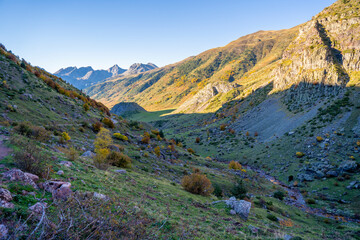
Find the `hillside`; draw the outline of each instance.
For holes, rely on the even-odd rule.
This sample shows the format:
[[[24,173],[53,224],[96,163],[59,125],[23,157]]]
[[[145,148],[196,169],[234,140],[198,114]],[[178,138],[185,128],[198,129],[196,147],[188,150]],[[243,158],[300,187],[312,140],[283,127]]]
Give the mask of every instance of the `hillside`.
[[[294,28],[289,30],[273,31],[262,31],[240,38],[224,47],[212,49],[194,57],[191,57],[181,62],[158,69],[153,70],[146,73],[130,76],[124,76],[117,79],[112,79],[103,83],[95,85],[85,89],[86,93],[110,107],[121,101],[129,101],[136,102],[147,110],[157,110],[169,108],[176,108],[202,90],[214,83],[220,83],[225,86],[226,91],[221,94],[216,94],[217,99],[223,98],[223,101],[230,99],[237,94],[237,89],[233,85],[240,86],[244,84],[242,80],[243,75],[250,70],[261,69],[266,72],[271,64],[280,58],[284,50],[295,36],[298,28]],[[206,112],[215,110],[221,106],[221,103],[212,104],[210,100],[215,100],[212,93],[208,94],[204,94],[209,96],[203,102],[199,108]],[[247,84],[251,86],[258,83],[252,82],[248,82]],[[187,108],[186,105],[181,108]],[[183,111],[191,111],[187,109]]]

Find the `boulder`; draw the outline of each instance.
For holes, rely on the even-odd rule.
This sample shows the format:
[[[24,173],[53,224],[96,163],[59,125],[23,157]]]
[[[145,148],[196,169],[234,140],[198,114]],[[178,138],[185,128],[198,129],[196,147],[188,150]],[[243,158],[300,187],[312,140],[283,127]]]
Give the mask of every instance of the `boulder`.
[[[95,155],[96,154],[90,151],[87,151],[85,152],[80,156],[85,157],[94,157]]]
[[[356,170],[357,169],[357,165],[356,161],[355,161],[348,160],[344,162],[339,166],[338,170],[340,171],[344,171],[351,172]]]
[[[71,167],[73,164],[71,162],[67,161],[62,161],[58,164],[65,166],[66,167]]]
[[[259,228],[255,227],[251,225],[248,226],[248,227],[250,231],[254,234],[257,234],[259,232]]]
[[[251,206],[251,202],[250,202],[243,200],[236,200],[236,198],[235,197],[231,197],[230,199],[225,201],[226,204],[234,210],[236,214],[238,214],[243,218],[246,220],[247,219],[250,212]]]
[[[314,176],[306,173],[300,173],[297,175],[297,179],[298,178],[300,182],[307,181],[312,181],[314,180]]]
[[[109,198],[105,195],[100,193],[94,192],[93,197],[100,200],[105,200],[106,202]]]
[[[35,204],[30,207],[29,206],[29,210],[34,214],[37,215],[41,215],[46,208],[47,207],[47,203],[43,203],[39,202]]]
[[[360,189],[360,183],[357,181],[354,181],[350,182],[350,184],[345,188],[350,189]]]
[[[35,179],[36,181],[39,179],[36,175],[28,173],[24,173],[24,172],[18,169],[12,169],[8,171],[4,173],[3,172],[3,177],[11,181],[19,181],[32,186],[36,189],[38,189],[38,187],[34,181]]]
[[[11,195],[10,191],[6,190],[8,189],[0,188],[0,207],[7,208],[14,208],[14,204],[10,202],[13,199]]]
[[[54,199],[60,199],[65,200],[72,195],[73,191],[69,188],[71,187],[71,183],[67,182],[52,180],[50,181],[46,181],[43,186],[45,190],[51,193]]]
[[[8,231],[7,227],[3,224],[0,224],[0,239],[7,239],[8,237]]]
[[[56,173],[59,175],[63,175],[64,173],[64,171],[62,170],[60,170]]]
[[[119,170],[115,170],[115,172],[121,174],[125,174],[127,171],[123,169],[117,169]]]
[[[334,170],[331,170],[326,173],[328,175],[326,176],[332,177],[336,177],[340,174],[338,172]]]

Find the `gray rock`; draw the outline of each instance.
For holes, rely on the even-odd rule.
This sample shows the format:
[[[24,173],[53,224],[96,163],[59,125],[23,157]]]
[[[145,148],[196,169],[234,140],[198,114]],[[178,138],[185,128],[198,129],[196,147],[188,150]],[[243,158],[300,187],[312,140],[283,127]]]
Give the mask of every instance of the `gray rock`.
[[[231,197],[229,200],[225,200],[225,203],[234,210],[236,214],[239,214],[242,218],[247,219],[250,212],[251,206],[251,202],[250,202],[243,200],[236,200],[236,198],[235,197]]]
[[[300,182],[307,181],[312,181],[314,180],[314,176],[306,173],[300,173],[297,175],[297,179],[298,178]]]
[[[293,237],[290,235],[286,234],[283,238],[285,240],[291,240]]]
[[[255,227],[256,226],[249,225],[248,228],[253,234],[257,234],[259,232],[259,228]]]
[[[108,200],[109,198],[105,195],[100,193],[94,192],[93,197],[98,199],[101,200]]]
[[[356,161],[355,161],[348,160],[344,162],[339,166],[338,170],[341,171],[348,171],[350,172],[356,170],[357,166],[357,165]]]
[[[115,170],[116,173],[125,174],[127,171],[123,169],[118,169],[120,170]]]
[[[38,187],[34,181],[36,179],[35,176],[38,178],[36,175],[25,173],[18,169],[12,169],[8,171],[4,173],[3,172],[3,177],[8,179],[11,181],[19,181],[32,186],[36,189],[38,189]]]
[[[62,161],[58,164],[65,166],[66,167],[71,167],[73,164],[71,162],[67,161]]]
[[[45,190],[51,193],[54,199],[61,199],[65,200],[72,195],[72,192],[70,188],[71,187],[71,183],[67,182],[57,181],[53,181],[49,180],[51,181],[46,181],[43,186]]]
[[[63,175],[64,173],[64,171],[62,170],[60,170],[56,173],[59,175]]]
[[[46,207],[47,207],[47,203],[43,203],[39,202],[35,204],[30,207],[29,208],[29,209],[33,214],[38,215],[42,214]]]
[[[357,181],[354,181],[350,182],[350,184],[345,188],[350,189],[354,189],[352,188],[356,189],[360,189],[360,183]]]
[[[236,215],[236,214],[235,210],[231,209],[230,212],[231,215]]]
[[[96,154],[90,151],[87,151],[83,153],[82,156],[83,157],[94,157],[95,155]]]
[[[9,190],[2,188],[0,188],[0,200],[3,200],[8,202],[12,201],[12,199],[11,192]]]

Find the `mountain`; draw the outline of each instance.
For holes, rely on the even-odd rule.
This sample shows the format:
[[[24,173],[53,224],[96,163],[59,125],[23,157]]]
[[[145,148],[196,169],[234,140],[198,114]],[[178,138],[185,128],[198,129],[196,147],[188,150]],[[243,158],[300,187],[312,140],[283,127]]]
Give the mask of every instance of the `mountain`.
[[[140,73],[148,71],[153,69],[158,68],[155,64],[150,63],[146,64],[138,63],[134,63],[136,64],[131,65],[128,70],[123,73],[123,75],[131,75]]]
[[[62,78],[74,86],[80,89],[90,86],[111,77],[116,76],[125,72],[126,70],[119,67],[118,65],[115,65],[110,68],[106,70],[95,70],[91,67],[81,67],[79,68],[75,67],[71,67],[63,68],[55,72],[54,75]]]
[[[147,111],[137,104],[132,102],[121,102],[117,104],[111,109],[111,113],[121,116],[125,116],[129,114],[139,113],[141,112],[145,112]]]

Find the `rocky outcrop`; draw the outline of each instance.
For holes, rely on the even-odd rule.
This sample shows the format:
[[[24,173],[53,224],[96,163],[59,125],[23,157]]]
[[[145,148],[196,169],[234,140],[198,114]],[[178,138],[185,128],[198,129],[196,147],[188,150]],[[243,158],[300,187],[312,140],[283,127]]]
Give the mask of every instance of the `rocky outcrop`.
[[[350,77],[352,72],[360,71],[360,40],[356,36],[360,30],[360,18],[352,14],[351,7],[345,6],[337,6],[343,4],[339,1],[331,7],[318,15],[300,28],[297,38],[293,41],[283,53],[282,60],[277,68],[273,70],[274,80],[274,87],[275,91],[290,89],[285,98],[285,102],[291,105],[290,109],[313,103],[321,97],[326,96],[337,95],[346,84],[351,80]],[[336,7],[342,7],[349,10],[344,12],[342,15],[333,14]]]
[[[124,116],[125,115],[137,113],[144,112],[146,112],[146,110],[134,102],[120,102],[113,107],[110,112],[114,114],[120,115]]]
[[[236,198],[234,197],[232,197],[228,200],[222,200],[213,202],[212,204],[223,202],[232,209],[230,212],[232,214],[237,214],[244,219],[247,220],[248,216],[250,212],[251,206],[251,202],[250,202],[243,200],[236,200]]]
[[[38,189],[38,187],[35,182],[36,181],[40,178],[39,177],[33,174],[28,173],[24,173],[24,172],[18,169],[12,169],[4,173],[3,174],[3,178],[7,179],[10,181],[19,181],[24,183],[30,185],[36,189]]]
[[[220,94],[224,94],[232,90],[236,87],[236,84],[234,84],[226,82],[217,82],[215,83],[210,83],[207,85],[196,94],[190,99],[183,103],[175,112],[178,113],[186,112],[187,113],[204,111],[211,103],[211,99],[212,99]]]

